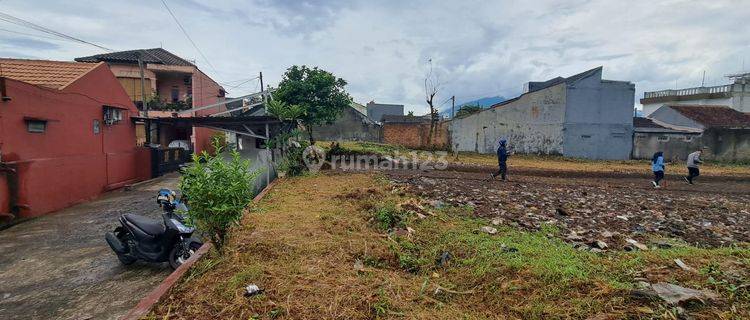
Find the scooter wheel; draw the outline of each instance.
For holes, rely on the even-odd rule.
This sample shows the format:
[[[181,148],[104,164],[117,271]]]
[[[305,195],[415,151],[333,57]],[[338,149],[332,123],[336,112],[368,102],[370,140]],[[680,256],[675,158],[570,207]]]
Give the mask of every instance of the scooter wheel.
[[[201,245],[193,242],[191,242],[186,249],[181,245],[177,245],[170,251],[169,258],[169,263],[172,268],[176,269],[186,261],[196,252]],[[185,249],[188,252],[184,252]]]
[[[137,259],[134,258],[127,255],[121,254],[117,254],[117,256],[120,261],[123,265],[130,265],[134,263]]]

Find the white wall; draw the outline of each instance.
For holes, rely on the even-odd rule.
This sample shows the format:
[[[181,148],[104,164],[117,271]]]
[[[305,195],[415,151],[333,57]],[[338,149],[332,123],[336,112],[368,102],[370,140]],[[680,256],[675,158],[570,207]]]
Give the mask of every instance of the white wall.
[[[501,138],[507,139],[509,147],[515,152],[524,153],[557,154],[563,154],[563,124],[565,112],[566,90],[566,85],[564,83],[538,91],[522,95],[515,101],[462,118],[455,118],[451,124],[451,134],[453,147],[460,151],[474,151],[482,153],[494,153]]]

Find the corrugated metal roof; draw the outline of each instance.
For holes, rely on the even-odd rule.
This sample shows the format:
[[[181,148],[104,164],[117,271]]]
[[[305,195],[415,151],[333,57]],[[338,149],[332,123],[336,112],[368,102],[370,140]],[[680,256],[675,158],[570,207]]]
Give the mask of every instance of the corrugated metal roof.
[[[40,86],[59,90],[71,83],[98,66],[98,64],[60,61],[16,59],[0,58],[0,76]]]
[[[195,66],[192,63],[162,48],[153,48],[151,49],[140,49],[108,53],[76,58],[75,61],[82,62],[107,62],[116,63],[137,64],[139,55],[140,55],[143,62],[147,63],[180,66]]]

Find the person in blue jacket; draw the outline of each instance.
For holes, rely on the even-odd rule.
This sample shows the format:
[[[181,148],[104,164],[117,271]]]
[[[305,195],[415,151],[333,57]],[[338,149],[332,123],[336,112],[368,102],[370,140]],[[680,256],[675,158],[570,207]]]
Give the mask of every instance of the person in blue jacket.
[[[655,188],[660,188],[660,182],[664,177],[665,165],[664,161],[663,152],[659,151],[653,155],[651,163],[652,165],[652,170],[654,174],[654,179],[652,182]]]
[[[497,172],[490,174],[490,180],[494,178],[499,175],[504,182],[506,180],[507,168],[507,159],[509,155],[506,146],[507,142],[504,138],[499,141],[499,146],[497,150],[497,155],[499,168]]]

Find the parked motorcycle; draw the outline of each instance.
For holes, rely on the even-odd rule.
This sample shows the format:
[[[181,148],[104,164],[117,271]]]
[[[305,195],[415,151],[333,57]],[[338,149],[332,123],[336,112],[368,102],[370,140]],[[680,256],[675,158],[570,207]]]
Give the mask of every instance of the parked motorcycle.
[[[116,227],[113,232],[108,232],[105,236],[107,242],[123,264],[129,265],[140,259],[149,262],[169,262],[170,266],[175,269],[187,260],[203,243],[193,236],[195,229],[184,224],[184,218],[174,210],[187,211],[187,206],[176,198],[175,192],[168,189],[161,189],[157,197],[157,202],[163,209],[162,217],[163,223],[154,219],[132,214],[124,214],[119,217],[120,226]]]

